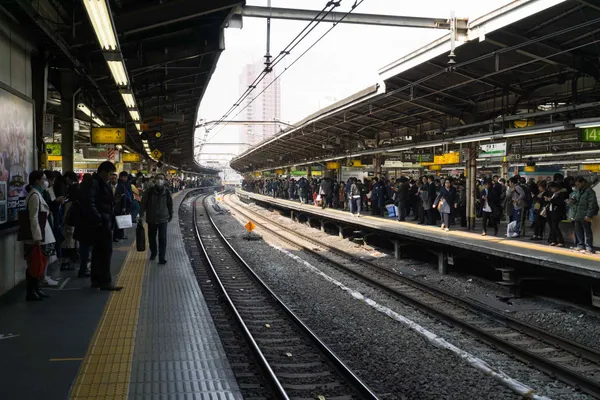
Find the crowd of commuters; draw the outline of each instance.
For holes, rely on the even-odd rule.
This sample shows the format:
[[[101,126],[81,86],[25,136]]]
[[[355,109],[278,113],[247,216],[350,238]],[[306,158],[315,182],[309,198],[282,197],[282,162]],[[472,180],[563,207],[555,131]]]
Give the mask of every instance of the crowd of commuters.
[[[364,212],[370,211],[372,215],[393,217],[401,221],[411,219],[421,225],[437,225],[447,232],[454,225],[467,226],[467,195],[465,178],[424,176],[419,178],[402,177],[392,180],[379,177],[361,179],[350,178],[345,182],[340,182],[335,179],[280,178],[251,180],[244,180],[242,186],[246,190],[282,199],[298,200],[303,204],[311,203],[322,208],[333,208],[346,210],[358,217]],[[561,247],[565,245],[560,223],[566,219],[572,223],[575,236],[574,250],[586,253],[593,253],[591,220],[598,214],[598,201],[590,183],[584,178],[564,177],[557,173],[551,182],[530,180],[517,175],[506,180],[497,176],[478,180],[476,191],[476,215],[481,221],[481,235],[486,236],[491,228],[494,235],[498,235],[501,221],[508,222],[507,236],[513,238],[522,237],[524,224],[529,224],[533,230],[532,240],[547,240],[549,245]]]
[[[164,174],[158,173],[153,176],[132,175],[125,171],[117,174],[114,164],[108,161],[100,164],[96,173],[79,175],[70,170],[62,174],[57,171],[34,171],[30,173],[26,205],[30,234],[24,242],[24,255],[27,262],[27,301],[39,301],[50,296],[41,290],[41,286],[56,286],[60,283],[47,275],[47,267],[51,256],[55,255],[60,262],[60,271],[73,271],[77,269],[74,264],[78,262],[78,277],[91,279],[91,287],[103,290],[117,291],[123,288],[113,284],[111,273],[112,243],[127,239],[124,229],[119,229],[116,220],[116,216],[131,215],[131,223],[147,221],[151,261],[158,256],[160,264],[166,264],[166,228],[173,216],[171,193],[190,187],[208,186],[216,184],[213,179],[182,180],[176,177],[166,178]]]

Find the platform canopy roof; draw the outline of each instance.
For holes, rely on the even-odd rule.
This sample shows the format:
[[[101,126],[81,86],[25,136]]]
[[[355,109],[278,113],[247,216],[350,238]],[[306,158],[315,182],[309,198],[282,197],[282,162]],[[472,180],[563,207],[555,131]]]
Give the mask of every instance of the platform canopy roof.
[[[160,150],[164,155],[161,160],[185,170],[212,173],[218,172],[195,164],[193,143],[197,108],[205,92],[220,55],[225,48],[223,32],[236,8],[244,4],[244,0],[107,0],[117,34],[121,53],[142,120],[148,123],[150,133],[161,131],[161,139],[150,139],[150,148]],[[83,1],[44,1],[14,0],[0,4],[17,21],[30,38],[49,53],[51,69],[49,78],[56,89],[61,87],[60,68],[76,68],[78,80],[77,85],[82,88],[80,96],[107,125],[118,126],[126,124],[131,144],[141,152],[142,148],[137,128],[129,117],[121,94],[113,79],[85,10]],[[181,153],[174,154],[174,149],[181,149]]]
[[[600,121],[600,5],[590,1],[564,0],[522,0],[512,2],[481,17],[469,21],[466,34],[457,32],[455,58],[450,59],[451,33],[380,69],[379,83],[310,116],[274,137],[264,141],[232,160],[231,167],[244,172],[302,165],[342,158],[406,150],[428,152],[458,148],[473,138],[509,141],[510,152],[544,153],[552,146],[564,150],[585,146],[578,141],[576,125],[588,117]],[[527,135],[516,133],[520,129],[530,131]],[[534,127],[540,134],[532,134]]]

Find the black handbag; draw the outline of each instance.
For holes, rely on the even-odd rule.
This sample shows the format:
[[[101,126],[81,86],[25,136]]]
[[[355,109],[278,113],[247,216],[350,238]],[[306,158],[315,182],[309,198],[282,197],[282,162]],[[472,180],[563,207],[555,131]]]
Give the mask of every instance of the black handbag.
[[[33,239],[29,214],[28,204],[24,210],[20,210],[18,214],[19,228],[17,237],[17,241],[32,241]],[[48,213],[44,212],[38,212],[38,219],[42,235],[42,242],[45,241],[45,229],[47,222],[48,217]],[[40,205],[41,203],[41,199],[39,199]]]
[[[136,247],[138,252],[142,252],[146,251],[146,238],[145,231],[144,227],[142,223],[138,223],[136,229]]]

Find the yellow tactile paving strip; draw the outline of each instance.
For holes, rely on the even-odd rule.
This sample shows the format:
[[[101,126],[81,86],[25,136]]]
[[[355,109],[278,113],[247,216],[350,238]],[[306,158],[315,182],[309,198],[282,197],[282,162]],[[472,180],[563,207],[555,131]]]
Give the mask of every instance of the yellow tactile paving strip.
[[[112,293],[104,310],[102,317],[83,362],[71,393],[70,399],[102,400],[127,399],[135,340],[136,328],[141,297],[143,280],[147,258],[146,252],[136,252],[135,242],[131,248],[115,285],[124,286],[123,291]]]

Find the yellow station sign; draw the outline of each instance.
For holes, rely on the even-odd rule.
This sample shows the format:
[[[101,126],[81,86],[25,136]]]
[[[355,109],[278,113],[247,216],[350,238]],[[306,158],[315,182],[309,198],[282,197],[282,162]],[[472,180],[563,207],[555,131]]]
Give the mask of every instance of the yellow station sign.
[[[422,166],[441,165],[453,164],[457,164],[460,163],[460,154],[457,152],[453,153],[447,153],[442,155],[438,155],[434,156],[434,161],[432,162],[421,162]]]
[[[100,127],[98,128],[92,128],[91,137],[91,144],[126,144],[126,132],[125,128],[110,128]]]
[[[125,162],[141,162],[141,155],[137,153],[123,153],[122,157],[122,161]]]
[[[582,170],[587,171],[596,172],[600,172],[600,164],[586,164],[582,166]]]
[[[326,168],[329,170],[333,170],[340,169],[341,167],[341,163],[339,162],[327,162],[326,164]]]

